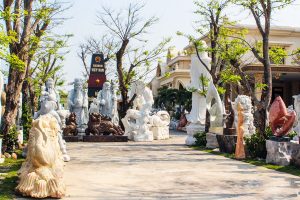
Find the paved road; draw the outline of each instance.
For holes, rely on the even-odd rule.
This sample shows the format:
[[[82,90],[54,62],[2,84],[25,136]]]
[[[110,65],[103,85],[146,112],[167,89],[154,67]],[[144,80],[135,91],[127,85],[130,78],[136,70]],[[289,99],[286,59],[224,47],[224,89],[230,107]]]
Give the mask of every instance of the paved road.
[[[184,146],[185,135],[173,135],[171,139],[164,141],[157,141],[146,143],[70,143],[68,145],[69,153],[73,160],[66,165],[65,176],[68,194],[66,199],[71,200],[101,199],[106,200],[116,199],[120,200],[135,199],[198,199],[208,200],[223,199],[256,200],[263,199],[267,200],[278,199],[300,199],[300,178],[298,177],[251,165],[219,156],[208,154],[200,151],[196,151]],[[299,197],[296,196],[299,191]]]

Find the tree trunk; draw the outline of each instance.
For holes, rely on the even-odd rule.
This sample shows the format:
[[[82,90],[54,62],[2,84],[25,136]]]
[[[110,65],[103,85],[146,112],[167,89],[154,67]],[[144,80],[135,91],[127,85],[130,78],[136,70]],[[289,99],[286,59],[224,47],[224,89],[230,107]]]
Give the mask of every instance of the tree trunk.
[[[25,72],[22,72],[17,70],[12,67],[14,66],[10,66],[8,81],[6,97],[6,108],[3,117],[2,126],[1,128],[3,136],[3,149],[2,147],[3,152],[5,152],[8,146],[9,135],[9,131],[12,126],[16,124],[16,118],[18,110],[19,104],[20,94],[22,90],[22,84],[25,76]]]

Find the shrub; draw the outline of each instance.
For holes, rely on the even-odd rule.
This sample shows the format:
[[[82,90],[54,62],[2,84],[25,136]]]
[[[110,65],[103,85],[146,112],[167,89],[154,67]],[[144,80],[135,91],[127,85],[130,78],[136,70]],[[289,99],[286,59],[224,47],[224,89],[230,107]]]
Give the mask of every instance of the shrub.
[[[206,139],[206,133],[204,132],[199,132],[194,135],[194,136],[196,139],[196,146],[203,146],[205,147],[207,142]]]
[[[272,136],[272,132],[270,128],[271,127],[267,127],[265,131],[265,133],[267,137],[265,138],[260,135],[261,134],[256,133],[248,137],[244,137],[244,140],[246,145],[248,156],[250,156],[252,158],[261,158],[265,159],[267,154],[266,145],[266,140],[269,139],[270,136]]]
[[[294,137],[297,136],[297,132],[293,131],[291,131],[292,132],[289,132],[288,136],[292,141]]]
[[[18,144],[18,133],[17,128],[14,124],[14,126],[10,127],[7,137],[7,147],[6,151],[9,152],[13,152]]]

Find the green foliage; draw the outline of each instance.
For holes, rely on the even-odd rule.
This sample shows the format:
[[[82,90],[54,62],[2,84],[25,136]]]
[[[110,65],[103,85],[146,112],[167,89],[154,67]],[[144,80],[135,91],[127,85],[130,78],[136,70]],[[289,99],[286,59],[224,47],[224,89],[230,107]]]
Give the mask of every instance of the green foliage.
[[[194,136],[196,139],[195,145],[201,147],[205,147],[207,142],[206,139],[206,133],[204,132],[199,132],[194,135]]]
[[[267,88],[267,84],[261,83],[256,83],[255,86],[256,89],[265,90]]]
[[[181,89],[181,90],[164,87],[163,87],[158,90],[158,94],[156,98],[155,99],[155,104],[154,102],[155,107],[159,107],[163,104],[166,107],[167,111],[175,111],[175,107],[176,105],[183,106],[184,109],[189,110],[191,109],[192,99],[192,94],[191,92],[184,89]]]
[[[219,94],[222,95],[226,93],[226,89],[223,87],[217,85],[217,87],[216,87]]]
[[[278,64],[284,64],[284,60],[288,55],[285,49],[279,46],[274,46],[270,48],[269,52],[270,60],[273,62],[271,63]]]
[[[262,137],[259,133],[256,133],[248,137],[244,137],[244,139],[248,153],[251,158],[266,158],[267,153],[266,146],[266,140],[270,138],[269,137],[273,135],[271,130],[270,127],[267,127],[265,131],[266,137],[267,138]]]
[[[29,106],[27,102],[24,102],[22,105],[22,121],[23,129],[24,139],[25,141],[28,140],[29,136],[29,132],[31,128],[32,124],[32,114],[30,108],[29,110]]]
[[[20,168],[24,159],[19,159],[15,160],[11,158],[9,159],[5,159],[5,162],[1,164],[0,165],[0,200],[9,200],[14,199],[15,193],[15,187],[17,186],[18,176],[18,171]],[[18,154],[18,158],[19,157],[22,155]]]
[[[299,135],[296,133],[298,132],[293,131],[289,132],[288,137],[292,140],[295,136]]]
[[[8,133],[7,138],[7,150],[5,151],[9,152],[13,152],[17,146],[18,144],[18,133],[17,128],[14,124],[14,126],[11,126]]]
[[[230,83],[237,84],[241,81],[241,77],[240,75],[236,75],[235,71],[234,70],[234,69],[228,66],[227,68],[220,72],[221,77],[221,81],[224,83]]]

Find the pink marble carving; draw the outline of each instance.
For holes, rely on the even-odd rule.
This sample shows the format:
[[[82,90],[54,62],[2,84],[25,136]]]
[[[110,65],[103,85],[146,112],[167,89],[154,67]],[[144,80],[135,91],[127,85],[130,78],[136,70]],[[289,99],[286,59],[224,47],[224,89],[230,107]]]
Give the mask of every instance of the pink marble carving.
[[[278,96],[274,101],[271,106],[269,114],[269,118],[270,124],[272,131],[275,136],[280,137],[286,135],[291,129],[292,128],[296,118],[296,112],[294,111],[290,111],[288,112],[285,104],[280,96]]]

